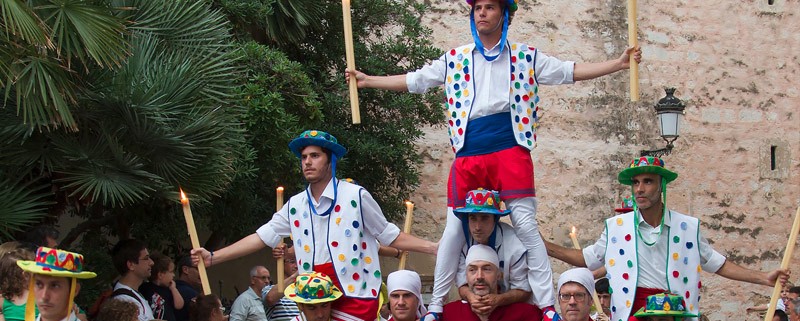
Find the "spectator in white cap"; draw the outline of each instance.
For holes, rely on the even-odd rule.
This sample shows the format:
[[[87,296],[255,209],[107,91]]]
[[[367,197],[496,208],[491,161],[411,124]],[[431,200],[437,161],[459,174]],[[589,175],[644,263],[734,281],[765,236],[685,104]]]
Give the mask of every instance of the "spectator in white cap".
[[[560,313],[561,318],[566,321],[591,321],[590,313],[590,309],[592,302],[591,295],[594,291],[594,281],[592,272],[586,268],[573,268],[562,273],[558,280],[558,287],[557,296],[561,310]]]
[[[483,297],[498,293],[499,281],[502,277],[502,273],[499,267],[499,257],[493,248],[486,245],[477,244],[470,247],[466,257],[466,278],[470,291],[479,296]],[[535,306],[527,303],[519,302],[507,305],[498,306],[490,311],[475,311],[467,301],[454,301],[444,306],[442,320],[475,321],[492,321],[497,320],[512,321],[516,320],[535,321],[540,321],[542,316],[541,310]]]
[[[424,302],[421,295],[421,280],[419,274],[413,271],[405,270],[400,270],[390,274],[387,278],[387,289],[389,296],[389,305],[391,312],[391,317],[387,320],[394,321],[416,321],[427,312],[424,306]]]

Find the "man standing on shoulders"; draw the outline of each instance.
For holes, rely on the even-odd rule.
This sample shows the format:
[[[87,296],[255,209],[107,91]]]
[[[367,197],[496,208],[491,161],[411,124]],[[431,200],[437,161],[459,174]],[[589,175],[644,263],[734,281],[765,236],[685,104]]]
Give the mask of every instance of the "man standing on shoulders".
[[[264,306],[260,298],[260,295],[265,286],[271,283],[270,272],[263,266],[255,266],[250,271],[250,285],[247,290],[241,293],[236,299],[231,308],[229,321],[264,321],[268,320],[265,311]]]
[[[359,88],[372,88],[423,93],[434,87],[445,86],[449,138],[456,158],[451,168],[448,183],[448,210],[446,227],[441,240],[438,256],[442,262],[436,264],[435,281],[430,311],[439,313],[456,272],[456,267],[448,260],[456,256],[463,245],[464,234],[451,210],[462,206],[467,192],[477,186],[499,191],[501,197],[512,211],[511,218],[518,236],[528,251],[529,279],[536,303],[546,314],[546,320],[557,318],[555,314],[551,269],[535,217],[537,206],[534,183],[534,170],[530,154],[536,140],[539,85],[571,84],[576,81],[592,79],[628,68],[631,54],[637,62],[641,60],[641,51],[637,48],[628,48],[619,58],[597,63],[577,63],[548,56],[526,44],[513,42],[508,39],[508,28],[518,7],[518,0],[466,0],[472,9],[469,15],[473,42],[448,50],[443,56],[418,70],[404,75],[384,76],[371,76],[355,70],[346,70],[345,78],[355,77]]]
[[[470,291],[479,296],[485,296],[498,293],[502,273],[499,267],[499,259],[494,249],[485,245],[478,244],[470,247],[466,260],[466,276]],[[542,320],[542,313],[540,309],[533,305],[525,303],[515,303],[497,307],[489,313],[477,311],[466,301],[454,301],[444,306],[442,320],[463,321],[537,321]]]
[[[416,321],[427,313],[421,294],[421,280],[419,275],[415,272],[407,270],[399,270],[390,274],[387,278],[387,290],[389,298],[389,306],[391,315],[388,321]]]
[[[112,261],[116,270],[120,273],[120,277],[114,288],[114,293],[122,293],[119,295],[113,295],[111,299],[133,302],[139,307],[139,314],[138,319],[141,321],[149,321],[154,319],[153,313],[148,302],[137,290],[143,282],[149,278],[154,262],[150,257],[147,247],[141,242],[135,239],[119,240],[112,250]]]
[[[387,221],[376,201],[363,187],[337,178],[335,174],[338,160],[346,154],[346,150],[333,135],[317,130],[307,130],[289,143],[289,148],[300,160],[303,174],[308,184],[307,189],[291,197],[285,205],[265,224],[254,233],[231,245],[213,253],[201,248],[192,250],[194,262],[199,262],[200,255],[208,266],[252,253],[268,245],[275,248],[285,236],[291,236],[296,252],[299,273],[320,272],[329,276],[345,296],[333,302],[334,318],[341,320],[363,319],[372,321],[378,314],[378,298],[382,276],[378,254],[378,243],[402,250],[436,254],[437,245],[402,232],[397,226]]]
[[[594,320],[590,316],[590,311],[592,303],[592,294],[595,290],[592,272],[585,268],[573,268],[562,273],[558,279],[557,294],[561,311],[560,315],[563,320],[568,321],[590,321]]]
[[[456,283],[459,287],[459,294],[469,302],[473,310],[489,313],[499,306],[519,302],[527,302],[532,303],[530,283],[528,279],[527,252],[511,226],[499,221],[501,217],[509,214],[510,210],[501,210],[499,193],[482,189],[478,189],[468,192],[466,199],[466,206],[453,211],[462,222],[462,226],[468,233],[467,239],[459,259]],[[467,284],[465,259],[470,247],[476,244],[481,244],[489,246],[494,249],[500,260],[500,268],[502,276],[498,283],[500,287],[497,294],[491,294],[483,296],[477,295],[471,291]]]
[[[29,292],[29,302],[26,307],[25,316],[25,321],[72,321],[85,320],[85,316],[79,318],[77,314],[78,309],[73,301],[80,289],[77,279],[87,279],[96,277],[95,272],[83,271],[84,263],[84,258],[81,254],[44,247],[39,247],[34,261],[18,260],[17,264],[21,269],[32,274]],[[34,306],[31,302],[32,298],[39,310],[39,316],[34,318]]]
[[[777,281],[786,282],[789,276],[789,270],[781,269],[765,272],[748,269],[735,264],[713,249],[701,232],[699,219],[667,209],[665,202],[667,184],[676,179],[679,175],[668,170],[661,159],[648,156],[634,159],[627,168],[619,173],[618,181],[622,184],[631,186],[634,199],[634,211],[618,215],[607,220],[605,229],[596,243],[581,250],[567,248],[547,242],[548,254],[567,263],[595,270],[605,265],[610,281],[612,320],[625,320],[635,311],[645,306],[646,298],[650,295],[667,292],[679,293],[686,299],[687,311],[696,314],[699,310],[700,270],[718,274],[729,279],[771,286]]]

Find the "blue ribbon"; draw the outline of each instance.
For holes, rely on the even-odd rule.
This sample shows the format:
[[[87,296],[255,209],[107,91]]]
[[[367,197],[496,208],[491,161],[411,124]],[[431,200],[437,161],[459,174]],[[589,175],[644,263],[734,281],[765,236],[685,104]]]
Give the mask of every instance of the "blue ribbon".
[[[478,50],[485,59],[490,62],[498,58],[502,53],[505,48],[505,44],[507,39],[509,16],[509,11],[507,6],[504,10],[504,19],[502,29],[502,33],[500,42],[501,46],[500,51],[498,55],[492,56],[487,56],[485,52],[485,48],[478,34],[475,23],[474,16],[474,7],[470,14],[470,18],[471,30],[474,41]]]

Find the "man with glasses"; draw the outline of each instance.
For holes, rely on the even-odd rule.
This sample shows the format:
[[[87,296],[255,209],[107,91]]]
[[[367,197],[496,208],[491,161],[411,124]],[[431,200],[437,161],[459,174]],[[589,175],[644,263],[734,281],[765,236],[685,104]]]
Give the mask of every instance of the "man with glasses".
[[[268,321],[260,295],[265,287],[271,283],[270,272],[263,266],[254,266],[250,272],[250,285],[248,289],[239,295],[232,305],[229,321]]]
[[[140,241],[133,239],[126,239],[118,242],[112,250],[112,261],[115,268],[120,273],[120,277],[113,290],[112,299],[127,301],[135,303],[139,309],[138,319],[141,321],[148,321],[154,319],[153,313],[147,301],[137,290],[145,280],[149,278],[154,263],[150,256],[145,244]]]
[[[595,290],[593,276],[591,271],[585,268],[575,268],[566,271],[560,275],[558,282],[558,290],[557,296],[561,310],[560,313],[561,318],[566,321],[591,321],[590,310],[592,303],[591,295]]]
[[[291,320],[296,316],[300,314],[297,304],[292,300],[285,297],[284,292],[285,288],[280,288],[276,285],[267,285],[262,291],[262,297],[267,310],[266,314],[270,321],[287,321]],[[285,287],[295,282],[298,275],[297,270],[298,270],[294,246],[290,246],[282,254],[277,256],[278,264],[283,263],[284,267],[284,271],[287,276],[284,281]]]
[[[466,258],[466,275],[467,283],[471,292],[479,296],[486,296],[499,293],[499,282],[502,278],[502,273],[500,269],[499,257],[493,248],[482,244],[471,245]],[[519,302],[497,307],[488,313],[474,309],[467,301],[455,301],[445,305],[443,309],[442,320],[475,321],[513,320],[542,321],[542,311],[534,305]]]

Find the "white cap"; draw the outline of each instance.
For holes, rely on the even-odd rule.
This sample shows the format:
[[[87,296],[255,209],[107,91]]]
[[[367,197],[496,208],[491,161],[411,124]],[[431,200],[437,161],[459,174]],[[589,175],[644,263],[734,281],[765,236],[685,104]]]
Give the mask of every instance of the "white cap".
[[[558,285],[557,290],[560,292],[561,287],[565,284],[570,282],[574,282],[582,285],[588,291],[591,296],[595,291],[594,282],[594,278],[592,273],[589,269],[585,268],[575,268],[568,270],[561,274],[558,280]]]
[[[477,244],[471,246],[466,257],[465,264],[468,265],[475,261],[485,261],[491,263],[499,268],[499,260],[498,256],[496,252],[493,248],[486,245]]]
[[[386,285],[387,283],[387,291],[390,296],[392,292],[399,290],[407,291],[413,293],[418,298],[417,317],[420,317],[428,313],[424,306],[424,302],[421,293],[421,279],[417,272],[406,270],[398,270],[388,275]]]

